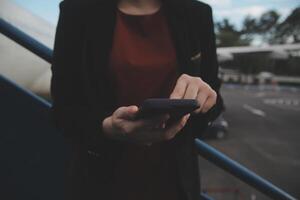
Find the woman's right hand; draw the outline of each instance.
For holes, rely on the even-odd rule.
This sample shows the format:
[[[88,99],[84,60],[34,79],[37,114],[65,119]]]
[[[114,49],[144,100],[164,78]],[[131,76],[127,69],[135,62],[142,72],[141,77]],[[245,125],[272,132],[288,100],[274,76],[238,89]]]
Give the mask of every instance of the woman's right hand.
[[[184,116],[179,120],[167,126],[166,123],[170,117],[168,115],[160,116],[154,118],[144,119],[140,119],[136,120],[135,117],[138,111],[138,106],[130,106],[128,107],[121,107],[116,110],[112,115],[103,120],[102,124],[104,133],[108,137],[113,139],[117,139],[144,145],[148,145],[157,142],[168,140],[170,140],[175,137],[178,132],[184,127],[189,117],[189,114]]]

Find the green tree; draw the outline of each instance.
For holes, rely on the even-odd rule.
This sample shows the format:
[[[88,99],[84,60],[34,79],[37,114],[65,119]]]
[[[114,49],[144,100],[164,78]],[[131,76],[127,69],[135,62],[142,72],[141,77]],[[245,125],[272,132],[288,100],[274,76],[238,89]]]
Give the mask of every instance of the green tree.
[[[243,37],[245,37],[251,40],[252,40],[256,37],[261,37],[261,38],[264,42],[268,43],[273,39],[277,29],[278,23],[280,16],[275,10],[271,10],[264,13],[258,18],[256,19],[250,16],[248,16],[244,19],[242,28],[241,32]]]
[[[277,26],[276,31],[276,32],[271,40],[271,42],[280,43],[287,43],[289,40],[293,42],[294,43],[299,43],[300,41],[300,7],[299,7],[295,9],[294,9],[290,15],[281,23]]]
[[[258,33],[258,24],[256,19],[248,15],[248,17],[247,15],[243,21],[242,30],[242,34],[254,34]]]
[[[258,28],[257,19],[254,18],[250,16],[246,16],[242,24],[242,28],[240,32],[242,37],[246,39],[251,43],[254,38],[257,33],[258,35]]]
[[[224,19],[223,21],[216,23],[217,40],[217,44],[219,47],[238,46],[242,46],[249,45],[250,43],[250,42],[247,38],[243,38],[242,35],[242,33],[236,29],[234,25],[227,19]]]
[[[249,16],[245,17],[242,24],[242,27],[239,31],[228,19],[224,19],[216,24],[217,45],[220,47],[237,46],[242,46],[249,45],[256,38],[261,38],[263,42],[271,44],[285,43],[289,42],[300,43],[300,6],[299,8],[294,9],[290,15],[282,22],[280,22],[280,14],[274,10],[270,10],[262,14],[260,17],[256,18]]]
[[[278,24],[278,21],[280,17],[280,13],[279,15],[275,10],[271,10],[262,14],[257,23],[257,31],[262,34],[271,33],[275,31]]]

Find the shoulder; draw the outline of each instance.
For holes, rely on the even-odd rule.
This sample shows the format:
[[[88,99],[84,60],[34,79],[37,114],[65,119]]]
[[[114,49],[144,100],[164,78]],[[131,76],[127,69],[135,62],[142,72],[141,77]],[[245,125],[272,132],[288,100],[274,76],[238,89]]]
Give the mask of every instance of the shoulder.
[[[69,12],[78,14],[87,13],[96,8],[102,7],[104,8],[110,5],[111,3],[112,5],[111,0],[64,0],[60,2],[59,7],[61,12]]]
[[[64,19],[68,19],[68,21],[74,21],[74,23],[82,22],[81,23],[85,24],[87,20],[93,18],[95,13],[101,13],[108,9],[111,4],[112,4],[112,0],[64,0],[59,4],[60,14]]]
[[[189,9],[188,7],[188,12],[192,20],[192,21],[196,21],[198,23],[203,24],[200,26],[212,26],[213,24],[213,14],[212,7],[209,5],[203,2],[195,0],[190,0]]]
[[[84,16],[84,13],[86,13],[86,4],[79,0],[62,0],[59,5],[60,15],[65,18],[73,18],[74,21],[79,19],[80,18]]]
[[[77,8],[84,7],[82,8],[91,7],[97,5],[103,5],[108,4],[109,1],[101,0],[64,0],[60,2],[60,8],[61,6],[64,7],[68,7]]]
[[[201,13],[205,15],[209,15],[208,16],[212,14],[212,7],[209,5],[203,2],[196,0],[191,0],[190,7],[192,13],[196,13],[201,14]]]

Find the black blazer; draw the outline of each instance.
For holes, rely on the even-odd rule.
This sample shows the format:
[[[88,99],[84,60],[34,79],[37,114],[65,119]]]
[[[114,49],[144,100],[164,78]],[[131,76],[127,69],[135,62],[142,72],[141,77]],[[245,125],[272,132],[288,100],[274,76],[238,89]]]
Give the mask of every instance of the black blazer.
[[[52,111],[54,123],[61,130],[71,147],[71,152],[66,175],[67,199],[107,199],[108,192],[118,192],[108,190],[114,166],[118,164],[118,158],[127,144],[122,142],[109,139],[102,134],[101,121],[116,109],[115,103],[114,90],[107,75],[108,61],[111,47],[115,21],[116,1],[110,0],[64,0],[60,5],[60,12],[55,41],[52,69],[51,94],[53,102]],[[166,143],[171,148],[177,159],[177,166],[180,177],[180,183],[184,190],[185,194],[189,200],[195,200],[199,198],[200,190],[198,162],[194,145],[194,138],[201,135],[207,124],[218,116],[224,106],[219,93],[220,81],[217,76],[218,72],[214,30],[211,7],[195,0],[164,0],[163,5],[175,45],[180,72],[200,77],[210,85],[218,93],[217,104],[207,113],[191,117],[182,132],[171,141]]]

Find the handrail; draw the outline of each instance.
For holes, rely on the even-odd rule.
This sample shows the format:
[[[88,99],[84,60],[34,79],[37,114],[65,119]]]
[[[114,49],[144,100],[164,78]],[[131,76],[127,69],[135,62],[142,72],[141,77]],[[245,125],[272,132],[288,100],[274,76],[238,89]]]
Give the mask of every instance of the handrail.
[[[219,151],[202,141],[196,138],[195,142],[198,153],[204,158],[219,167],[236,177],[255,188],[259,191],[273,199],[292,200],[296,200],[296,199],[281,189],[277,187],[268,181],[259,176],[252,171],[248,169]]]
[[[0,31],[1,33],[9,38],[27,49],[38,56],[39,57],[50,63],[52,63],[52,50],[48,47],[33,38],[19,29],[5,21],[4,19],[0,18]]]
[[[196,139],[195,144],[199,154],[200,155],[217,166],[223,169],[239,179],[255,188],[264,194],[274,199],[285,200],[296,200],[296,199],[281,189],[273,185],[273,184],[259,176],[250,170],[218,151],[209,145],[198,139]],[[37,55],[50,63],[52,62],[52,51],[47,47],[31,37],[10,24],[2,19],[0,19],[0,32],[26,48]],[[209,198],[206,194],[200,194],[204,197]]]
[[[212,198],[205,193],[201,193],[200,198],[202,200],[213,200],[213,198]]]

